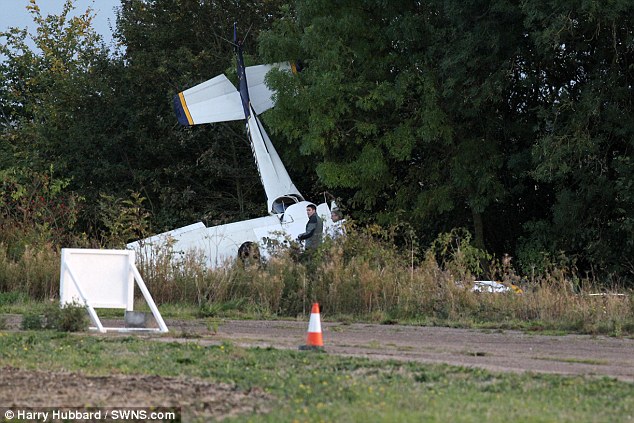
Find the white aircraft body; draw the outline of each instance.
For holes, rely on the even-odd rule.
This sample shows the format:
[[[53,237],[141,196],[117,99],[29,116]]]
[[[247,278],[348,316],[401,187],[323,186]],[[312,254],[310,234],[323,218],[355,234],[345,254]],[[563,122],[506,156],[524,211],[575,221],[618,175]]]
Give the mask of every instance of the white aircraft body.
[[[251,255],[254,251],[253,247],[258,246],[256,254],[266,257],[267,247],[272,241],[279,243],[289,238],[295,240],[299,234],[304,233],[307,221],[306,206],[310,204],[295,187],[279,156],[257,116],[273,106],[272,92],[264,83],[265,75],[273,68],[295,72],[295,67],[289,63],[245,67],[242,55],[242,45],[237,40],[237,34],[234,26],[234,42],[237,62],[239,89],[235,88],[225,75],[220,75],[180,93],[174,98],[174,105],[179,122],[185,126],[245,119],[253,154],[267,198],[268,216],[211,227],[207,227],[201,222],[160,234],[128,244],[128,248],[133,249],[150,260],[169,244],[175,253],[185,253],[191,251],[203,254],[209,267],[218,267],[242,255]],[[333,224],[330,215],[330,207],[325,203],[317,205],[317,213],[323,220],[325,233]]]

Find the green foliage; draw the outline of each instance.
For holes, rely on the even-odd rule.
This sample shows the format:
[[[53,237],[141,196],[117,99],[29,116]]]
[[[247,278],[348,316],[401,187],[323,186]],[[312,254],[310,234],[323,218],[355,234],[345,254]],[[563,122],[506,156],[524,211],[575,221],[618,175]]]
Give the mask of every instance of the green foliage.
[[[33,34],[18,28],[11,28],[5,34],[7,41],[0,48],[6,58],[2,66],[2,102],[10,113],[10,119],[3,122],[3,137],[14,149],[14,156],[22,166],[29,166],[39,171],[53,163],[58,171],[63,171],[70,165],[84,162],[70,163],[73,148],[77,149],[78,141],[72,134],[77,125],[76,120],[84,114],[82,96],[97,94],[98,84],[91,86],[86,77],[95,65],[96,61],[104,58],[105,50],[101,45],[99,37],[91,27],[92,13],[90,9],[83,15],[71,18],[70,13],[74,6],[72,0],[66,0],[60,15],[42,16],[35,0],[27,7],[38,30]],[[25,42],[29,37],[39,50],[33,52]]]
[[[102,224],[105,230],[102,236],[102,245],[112,248],[122,248],[129,242],[147,237],[149,234],[149,220],[150,214],[145,208],[143,203],[146,199],[142,197],[139,193],[130,193],[130,198],[126,199],[116,198],[110,195],[102,194],[101,199],[99,203],[100,217]]]
[[[5,58],[0,65],[0,174],[3,182],[0,238],[13,261],[30,245],[119,245],[150,230],[160,231],[199,221],[218,224],[261,215],[263,195],[242,124],[217,124],[186,129],[177,127],[170,105],[174,94],[233,68],[233,52],[229,39],[236,16],[240,16],[240,34],[246,34],[247,61],[255,63],[302,59],[302,73],[271,72],[267,82],[277,90],[277,106],[263,117],[298,188],[310,199],[327,189],[335,192],[355,219],[388,228],[405,222],[414,230],[418,245],[429,245],[439,236],[457,227],[468,228],[477,249],[516,256],[524,273],[541,272],[562,253],[581,271],[607,283],[631,283],[634,279],[634,184],[632,98],[632,1],[618,0],[597,7],[596,2],[528,1],[516,4],[500,0],[411,2],[300,0],[291,4],[281,1],[150,2],[135,0],[121,2],[114,33],[122,49],[109,52],[92,28],[93,11],[71,18],[72,0],[66,0],[59,15],[43,17],[35,1],[28,6],[37,31],[8,28],[0,52]]]
[[[631,190],[633,135],[631,89],[632,2],[618,1],[597,9],[595,3],[527,2],[517,5],[502,1],[436,1],[424,3],[392,2],[347,2],[302,0],[259,39],[263,57],[280,61],[287,50],[302,57],[308,68],[298,76],[273,75],[269,81],[278,91],[278,103],[268,118],[276,131],[298,145],[304,161],[314,161],[321,183],[346,197],[354,214],[386,224],[404,213],[428,242],[453,227],[468,227],[474,234],[475,245],[499,253],[517,251],[525,268],[539,266],[542,255],[556,256],[562,250],[587,270],[603,277],[619,276],[632,281]]]
[[[110,109],[104,104],[98,106],[96,99],[106,98],[109,90],[99,69],[107,57],[105,48],[91,26],[93,16],[90,9],[83,15],[70,17],[74,1],[68,0],[63,3],[62,14],[43,17],[35,0],[28,7],[38,31],[34,34],[12,27],[6,34],[6,43],[0,45],[0,50],[6,57],[0,68],[0,99],[6,119],[2,120],[0,136],[9,153],[0,163],[0,170],[27,176],[34,175],[36,189],[42,177],[48,178],[41,185],[53,194],[62,189],[66,192],[76,192],[74,199],[92,198],[91,183],[99,169],[97,158],[102,151],[97,128],[85,126],[86,119],[108,121],[104,112]],[[69,216],[60,216],[57,224],[74,225],[82,216],[75,212]],[[29,37],[39,50],[31,50],[25,42]],[[46,205],[33,204],[45,211],[49,210]],[[24,193],[29,196],[33,190],[28,189]],[[75,204],[67,203],[65,207],[72,208]],[[39,198],[50,199],[44,193]]]
[[[57,304],[48,304],[43,311],[43,313],[35,312],[30,312],[23,315],[21,326],[22,330],[34,330],[51,329],[66,332],[73,332],[84,331],[88,329],[88,317],[84,305],[73,303],[67,304],[61,307]]]
[[[41,314],[33,313],[29,313],[24,315],[23,316],[21,326],[22,330],[40,330],[44,328],[45,322]]]
[[[87,312],[85,306],[77,303],[70,303],[60,307],[57,305],[50,305],[45,311],[46,328],[66,332],[77,332],[87,330],[89,324]]]
[[[458,280],[468,280],[482,276],[484,272],[484,268],[483,264],[487,264],[493,258],[487,252],[477,248],[472,245],[471,235],[465,228],[457,228],[448,233],[440,234],[428,250],[427,253],[436,260],[441,268],[455,274]]]
[[[59,179],[54,177],[53,166],[46,172],[39,173],[28,169],[13,168],[5,170],[0,169],[0,243],[4,243],[11,257],[16,258],[20,257],[28,246],[42,246],[51,243],[58,245],[67,245],[75,241],[77,236],[74,232],[83,199],[67,189],[69,183],[69,179]]]
[[[129,192],[143,193],[152,212],[153,227],[172,228],[200,220],[218,222],[255,215],[263,195],[242,125],[228,124],[191,130],[179,129],[170,106],[172,95],[225,71],[231,65],[231,45],[222,39],[231,36],[233,19],[238,15],[235,2],[192,3],[164,2],[160,5],[135,1],[122,3],[118,13],[116,37],[126,48],[112,53],[102,46],[91,25],[92,11],[73,19],[67,14],[74,1],[67,0],[60,15],[42,18],[34,2],[30,8],[37,30],[36,35],[13,28],[1,50],[8,58],[2,63],[0,77],[0,101],[7,119],[3,121],[3,154],[0,167],[17,166],[41,171],[53,163],[56,174],[70,180],[69,188],[88,200],[80,216],[78,229],[96,240],[112,229],[100,227],[102,215],[98,201],[102,195],[113,198],[127,198]],[[241,16],[253,16],[251,37],[275,15],[277,2],[254,2],[240,4]],[[40,50],[32,51],[25,43],[31,37]],[[118,232],[113,238],[126,237]],[[191,16],[198,16],[193,25]]]
[[[245,44],[248,53],[255,53],[255,36],[275,18],[281,1],[242,1],[186,2],[170,0],[159,3],[135,0],[123,3],[117,18],[116,38],[127,48],[122,58],[125,62],[116,92],[117,107],[125,112],[125,119],[120,121],[125,134],[116,135],[126,152],[127,170],[135,182],[132,191],[142,192],[149,202],[154,228],[169,229],[199,221],[216,224],[262,215],[264,198],[243,123],[221,123],[190,128],[179,127],[172,109],[172,97],[182,91],[227,71],[233,67],[233,47],[226,39],[231,38],[233,22],[240,16],[240,34],[243,38],[250,28]]]
[[[417,229],[430,228],[420,221],[451,212],[454,226],[468,223],[459,204],[466,203],[479,220],[474,223],[479,244],[483,243],[480,217],[494,199],[503,197],[504,189],[496,174],[503,163],[497,133],[491,128],[471,125],[465,115],[478,115],[479,123],[488,122],[483,116],[493,101],[463,104],[464,90],[442,90],[440,77],[458,78],[452,74],[463,71],[462,64],[474,59],[457,56],[471,49],[471,45],[455,50],[438,47],[449,44],[447,22],[435,17],[438,5],[419,5],[396,2],[366,8],[359,2],[344,5],[328,2],[302,1],[297,4],[296,22],[297,44],[308,67],[298,77],[272,76],[271,83],[279,92],[277,105],[269,117],[273,128],[295,142],[300,142],[300,151],[317,162],[317,174],[327,187],[343,191],[353,209],[371,211],[381,222],[392,221],[404,210]],[[275,46],[292,49],[284,39],[289,31],[288,21],[283,21],[260,38],[263,54],[273,60],[281,59],[284,52]],[[486,77],[491,72],[490,68],[481,71],[474,69],[470,75],[473,79]],[[455,63],[451,69],[437,69],[439,63]],[[493,68],[497,63],[487,50],[487,60]],[[498,93],[484,92],[475,95],[490,98]],[[451,108],[451,102],[461,103],[460,108]],[[491,22],[497,22],[500,16],[491,16]],[[437,53],[448,57],[432,57]],[[500,120],[494,116],[490,122]]]
[[[9,291],[5,292],[0,292],[0,306],[4,306],[9,305],[26,302],[29,296],[20,291]]]

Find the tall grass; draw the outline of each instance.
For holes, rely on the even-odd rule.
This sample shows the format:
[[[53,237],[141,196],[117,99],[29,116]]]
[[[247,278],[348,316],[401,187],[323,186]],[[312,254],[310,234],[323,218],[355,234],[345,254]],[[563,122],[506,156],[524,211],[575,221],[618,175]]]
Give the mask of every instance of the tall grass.
[[[561,330],[585,333],[634,334],[634,293],[617,287],[609,290],[596,281],[578,276],[574,270],[564,265],[551,266],[547,271],[527,277],[516,274],[509,257],[497,261],[471,246],[468,234],[458,231],[443,235],[421,254],[411,248],[406,251],[398,248],[390,237],[372,227],[350,231],[345,239],[327,241],[314,257],[298,259],[293,250],[279,250],[261,265],[244,265],[239,262],[208,270],[200,252],[191,252],[177,258],[169,245],[156,249],[146,257],[137,257],[137,264],[157,304],[188,303],[199,309],[202,316],[210,316],[228,309],[263,316],[295,317],[309,312],[311,302],[318,301],[329,316],[379,322],[404,322],[441,325],[483,326],[543,330]],[[0,244],[0,292],[21,292],[36,300],[58,297],[60,256],[49,244],[37,249],[27,247],[19,260],[13,260]],[[472,291],[474,280],[486,272],[492,279],[521,288],[521,294],[513,290],[506,293],[480,293]]]
[[[319,302],[329,314],[379,322],[405,321],[429,324],[489,325],[495,327],[562,330],[589,333],[634,334],[634,293],[616,287],[609,292],[596,281],[580,278],[570,267],[554,266],[544,273],[527,278],[516,274],[508,256],[500,262],[493,260],[486,264],[489,274],[513,289],[506,293],[478,293],[471,290],[477,276],[483,273],[483,259],[491,260],[489,256],[471,246],[469,237],[460,232],[442,236],[415,261],[410,251],[399,250],[392,241],[377,234],[373,227],[352,231],[344,240],[328,240],[318,253],[309,260],[298,259],[292,250],[281,250],[260,266],[231,263],[216,269],[205,269],[201,254],[193,253],[181,259],[180,265],[175,266],[170,247],[154,251],[154,258],[141,266],[144,277],[157,301],[161,303],[189,302],[199,306],[203,314],[218,312],[225,305],[262,314],[292,317],[308,312],[313,301]]]
[[[4,244],[0,243],[0,292],[16,292],[25,294],[34,299],[49,299],[59,296],[59,269],[61,257],[59,253],[48,244],[39,248],[31,247],[27,245],[18,260],[13,259]]]

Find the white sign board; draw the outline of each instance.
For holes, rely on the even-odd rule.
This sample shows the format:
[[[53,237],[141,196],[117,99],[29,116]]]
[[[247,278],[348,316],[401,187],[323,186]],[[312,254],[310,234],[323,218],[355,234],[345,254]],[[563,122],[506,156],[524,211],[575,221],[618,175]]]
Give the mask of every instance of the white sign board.
[[[94,308],[124,308],[128,310],[133,310],[134,295],[134,277],[130,270],[130,265],[134,263],[134,251],[120,250],[62,249],[62,258],[60,293],[62,305],[73,302],[83,304],[82,297],[70,274],[70,268],[80,284],[86,301]]]
[[[135,264],[135,252],[128,250],[67,249],[62,249],[60,276],[60,300],[61,306],[74,303],[85,306],[98,331],[104,332],[108,330],[121,331],[128,331],[132,328],[104,328],[94,308],[118,308],[132,311],[134,306],[134,291],[135,281],[138,286],[153,314],[159,327],[158,331],[167,333],[168,330]]]

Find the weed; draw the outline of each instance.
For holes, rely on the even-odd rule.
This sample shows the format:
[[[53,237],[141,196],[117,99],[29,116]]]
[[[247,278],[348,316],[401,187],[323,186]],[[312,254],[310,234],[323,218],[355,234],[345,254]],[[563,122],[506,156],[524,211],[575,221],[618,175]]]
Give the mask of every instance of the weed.
[[[37,313],[26,313],[23,317],[21,326],[23,330],[33,330],[52,329],[67,332],[85,331],[88,327],[88,320],[85,307],[81,305],[73,303],[60,308],[57,304],[50,304],[45,307],[43,314]]]
[[[138,193],[134,192],[130,192],[130,198],[125,199],[103,194],[98,202],[99,216],[104,228],[106,228],[101,235],[101,244],[110,247],[123,247],[130,240],[143,238],[147,235],[149,227],[149,218],[150,214],[145,208],[143,204],[146,199]]]
[[[46,321],[46,328],[53,329],[66,332],[77,332],[87,330],[89,324],[86,309],[83,305],[75,303],[65,304],[62,308],[53,305],[47,309],[45,313]]]
[[[26,302],[28,298],[26,294],[20,291],[10,291],[8,292],[0,292],[0,306],[11,305],[18,303]]]
[[[213,332],[213,334],[217,334],[221,322],[219,319],[215,319],[209,318],[211,319],[207,319],[207,331],[209,332]]]
[[[40,330],[44,328],[45,322],[42,315],[34,313],[24,314],[21,323],[21,328],[24,330]]]

